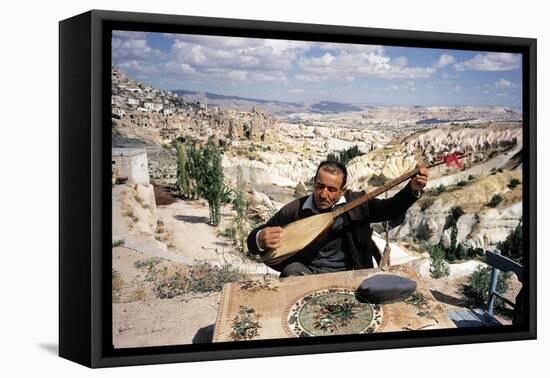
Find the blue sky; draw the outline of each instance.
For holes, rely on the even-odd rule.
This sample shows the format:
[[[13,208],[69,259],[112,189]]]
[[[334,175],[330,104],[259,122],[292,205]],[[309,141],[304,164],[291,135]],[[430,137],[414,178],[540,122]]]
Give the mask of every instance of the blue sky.
[[[287,101],[332,101],[362,104],[479,106],[500,105],[521,108],[522,82],[521,54],[349,44],[175,34],[115,31],[112,40],[113,63],[134,79],[161,89],[182,89],[264,99]]]

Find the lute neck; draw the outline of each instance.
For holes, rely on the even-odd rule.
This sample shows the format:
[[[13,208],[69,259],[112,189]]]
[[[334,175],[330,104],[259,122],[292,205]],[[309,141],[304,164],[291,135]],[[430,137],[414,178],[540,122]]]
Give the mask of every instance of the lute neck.
[[[381,194],[389,190],[403,182],[408,179],[418,174],[420,170],[420,167],[418,167],[410,171],[409,171],[398,177],[389,181],[383,185],[368,193],[367,193],[344,205],[339,207],[332,211],[334,218],[339,216],[358,206],[364,202]]]
[[[352,209],[358,206],[364,202],[385,192],[389,190],[403,182],[408,179],[418,174],[422,166],[419,166],[388,182],[374,190],[361,196],[350,202],[345,205],[339,207],[332,211],[333,217],[335,218]],[[445,159],[442,159],[432,164],[424,167],[431,168],[445,163]],[[467,157],[471,155],[471,152],[460,156],[456,156],[456,158],[461,159]]]

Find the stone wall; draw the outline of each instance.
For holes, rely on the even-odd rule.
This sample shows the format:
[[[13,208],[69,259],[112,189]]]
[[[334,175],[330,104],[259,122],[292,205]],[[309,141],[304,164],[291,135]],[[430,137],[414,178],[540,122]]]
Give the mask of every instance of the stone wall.
[[[149,184],[149,176],[147,158],[147,154],[144,148],[112,148],[112,169],[117,171],[117,177],[128,177],[128,183],[134,183],[146,185]]]

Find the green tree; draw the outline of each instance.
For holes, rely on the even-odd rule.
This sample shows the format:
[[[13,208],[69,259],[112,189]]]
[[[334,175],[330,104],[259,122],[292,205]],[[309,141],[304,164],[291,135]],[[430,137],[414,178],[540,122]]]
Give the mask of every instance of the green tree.
[[[503,201],[503,197],[499,194],[495,194],[487,205],[490,207],[496,207]]]
[[[177,178],[176,185],[181,196],[191,197],[191,178],[188,170],[187,163],[187,155],[185,145],[179,142],[176,142],[177,156]]]
[[[512,179],[511,179],[508,185],[508,186],[510,189],[514,189],[521,183],[519,179],[514,178]]]
[[[462,286],[460,290],[463,297],[473,306],[478,307],[483,306],[487,303],[490,280],[491,268],[488,266],[483,267],[479,265],[474,272],[468,277],[468,283]],[[507,273],[500,272],[498,275],[496,287],[496,291],[504,295],[508,289],[508,280],[511,275],[508,271]],[[496,297],[495,300],[495,312],[501,313],[504,308],[504,303],[500,298]]]
[[[197,182],[197,189],[199,196],[207,200],[209,207],[210,220],[213,225],[219,224],[220,218],[220,208],[222,201],[226,195],[227,191],[223,181],[223,173],[221,152],[213,139],[210,139],[206,145],[198,152],[198,156],[195,173],[195,178]]]
[[[244,180],[243,173],[241,166],[239,166],[237,172],[237,184],[232,201],[231,202],[233,210],[237,213],[235,220],[236,235],[235,235],[238,247],[241,251],[245,252],[246,242],[245,234],[246,216],[246,211],[248,207],[248,203],[246,197],[245,190],[246,192],[246,181]]]
[[[444,277],[449,275],[450,271],[449,264],[445,260],[446,254],[444,249],[437,245],[432,246],[428,249],[430,256],[430,267],[429,271],[432,278],[437,279]]]
[[[194,144],[192,144],[187,147],[186,152],[186,159],[184,165],[186,174],[189,179],[189,183],[188,192],[187,196],[192,199],[197,199],[199,194],[198,189],[198,181],[200,177],[200,173],[199,166],[201,163],[201,154],[196,148]]]
[[[451,233],[450,237],[451,239],[451,243],[450,247],[446,251],[446,256],[449,261],[453,261],[456,259],[463,259],[466,255],[464,250],[460,244],[457,245],[458,226],[457,225],[458,219],[464,214],[464,210],[460,207],[452,207],[449,219],[449,225],[451,229]]]
[[[521,222],[514,230],[510,232],[506,239],[503,242],[499,243],[499,248],[504,256],[508,257],[516,261],[521,264],[523,255],[523,230]]]
[[[355,157],[365,155],[359,149],[357,145],[355,145],[347,149],[338,151],[335,153],[328,153],[326,160],[338,162],[345,165]]]

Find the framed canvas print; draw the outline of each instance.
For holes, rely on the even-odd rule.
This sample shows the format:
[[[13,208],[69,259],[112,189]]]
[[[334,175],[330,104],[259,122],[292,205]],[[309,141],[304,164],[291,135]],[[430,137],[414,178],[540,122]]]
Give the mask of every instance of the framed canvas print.
[[[94,10],[60,22],[60,356],[91,367],[98,367],[514,340],[536,339],[536,153],[536,39],[489,36],[104,11]]]

